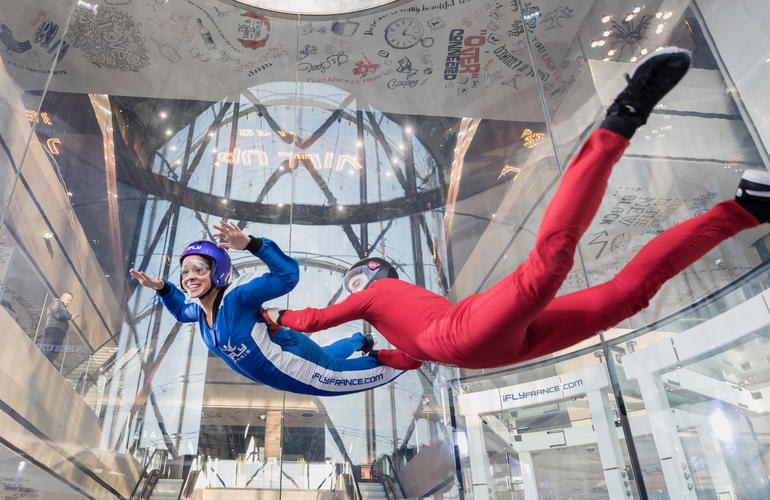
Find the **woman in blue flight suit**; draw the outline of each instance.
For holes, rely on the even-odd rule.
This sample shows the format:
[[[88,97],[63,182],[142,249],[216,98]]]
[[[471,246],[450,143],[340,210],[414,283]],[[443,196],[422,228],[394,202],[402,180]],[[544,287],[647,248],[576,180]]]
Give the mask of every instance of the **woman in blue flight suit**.
[[[187,246],[180,257],[181,285],[188,297],[172,283],[151,278],[143,272],[131,269],[130,274],[142,285],[156,290],[164,306],[181,322],[198,322],[203,340],[207,347],[235,371],[252,380],[284,391],[316,395],[340,395],[371,389],[392,381],[404,372],[384,365],[369,356],[347,359],[355,351],[369,352],[373,345],[371,337],[358,333],[325,347],[320,346],[303,334],[284,328],[271,331],[262,315],[261,303],[288,293],[298,282],[299,271],[297,261],[284,254],[272,240],[245,235],[236,225],[222,221],[215,229],[220,232],[213,235],[226,241],[218,244],[208,241],[196,241]],[[268,266],[268,273],[246,272],[230,283],[231,262],[227,252],[228,248],[250,251]]]

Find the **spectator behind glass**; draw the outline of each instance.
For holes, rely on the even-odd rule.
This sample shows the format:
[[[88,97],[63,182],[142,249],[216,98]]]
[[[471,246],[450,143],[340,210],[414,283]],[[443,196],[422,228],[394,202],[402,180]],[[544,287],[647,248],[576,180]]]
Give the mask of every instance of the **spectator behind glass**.
[[[62,343],[66,335],[68,327],[68,321],[75,319],[79,315],[73,315],[66,309],[74,297],[70,292],[64,292],[59,299],[54,299],[51,303],[48,310],[47,320],[44,333],[44,341],[40,346],[41,350],[48,360],[55,366],[55,362],[61,349]]]

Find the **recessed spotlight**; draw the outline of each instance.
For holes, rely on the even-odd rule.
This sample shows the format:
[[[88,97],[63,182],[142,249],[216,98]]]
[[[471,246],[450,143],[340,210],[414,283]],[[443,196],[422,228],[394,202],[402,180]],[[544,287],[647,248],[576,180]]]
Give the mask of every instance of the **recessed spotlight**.
[[[630,22],[634,17],[634,15],[632,14],[628,14],[630,15],[626,16],[625,20],[626,22]]]
[[[408,125],[408,126],[405,127],[405,131],[407,134],[411,134],[413,131],[412,127]]]
[[[637,62],[638,58],[635,56],[631,58],[630,61],[631,62]]]
[[[648,52],[649,51],[645,48],[646,49],[643,49],[639,52],[643,55],[646,55]]]
[[[601,40],[598,42],[598,46],[600,46],[600,47],[605,45],[606,41],[605,40]]]
[[[170,129],[166,129],[165,134],[167,136],[171,136],[173,133],[174,132]]]
[[[172,151],[176,151],[177,147],[173,145],[172,145],[168,148]]]
[[[601,18],[601,22],[604,23],[606,23],[610,21],[611,20],[611,16],[609,15],[605,15],[605,16]]]
[[[613,49],[612,49],[608,51],[607,55],[609,56],[613,56],[615,54],[615,50]]]
[[[631,11],[635,14],[639,13],[641,10],[641,8],[637,6],[638,7],[636,7]]]
[[[665,20],[666,20],[672,17],[673,13],[672,11],[669,11],[665,13],[662,18]]]
[[[656,33],[658,34],[662,33],[662,32],[664,28],[664,23],[663,25],[662,23],[658,25],[656,29]]]
[[[342,211],[344,207],[342,206],[344,205],[337,205],[337,207],[338,211]]]
[[[162,119],[166,119],[168,116],[167,112],[166,111],[162,111],[159,113],[159,117]]]
[[[223,204],[227,204],[228,202],[228,200],[226,199],[222,199],[221,202]]]
[[[662,18],[663,14],[663,13],[659,11],[655,14],[655,18],[658,19]]]
[[[50,232],[45,232],[43,236],[46,240],[48,240],[52,239],[54,235]]]
[[[358,142],[357,140],[357,147],[360,148],[363,146],[363,142],[359,140]]]
[[[605,61],[610,61],[610,58],[609,57],[605,57],[603,60],[603,61],[607,62]]]
[[[215,133],[214,135],[214,132],[209,132],[208,135],[208,137],[214,137]]]
[[[612,33],[609,31],[605,31],[601,34],[605,37],[607,37]]]

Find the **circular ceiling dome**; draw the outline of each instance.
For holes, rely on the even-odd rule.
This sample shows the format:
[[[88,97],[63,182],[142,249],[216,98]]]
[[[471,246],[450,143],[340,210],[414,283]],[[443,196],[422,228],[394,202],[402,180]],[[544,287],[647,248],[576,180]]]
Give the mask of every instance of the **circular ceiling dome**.
[[[345,14],[363,11],[394,3],[400,0],[231,0],[231,3],[241,4],[249,6],[280,13],[310,15],[326,15]]]

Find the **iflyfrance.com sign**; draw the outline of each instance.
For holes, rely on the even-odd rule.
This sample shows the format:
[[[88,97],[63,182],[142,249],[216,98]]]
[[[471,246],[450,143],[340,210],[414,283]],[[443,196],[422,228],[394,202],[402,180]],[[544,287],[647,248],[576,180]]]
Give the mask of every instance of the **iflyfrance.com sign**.
[[[458,399],[459,412],[463,415],[488,413],[557,401],[580,396],[592,390],[598,390],[608,385],[608,379],[604,365],[596,365],[575,372],[559,376],[550,377],[531,382],[471,393],[461,394]]]

